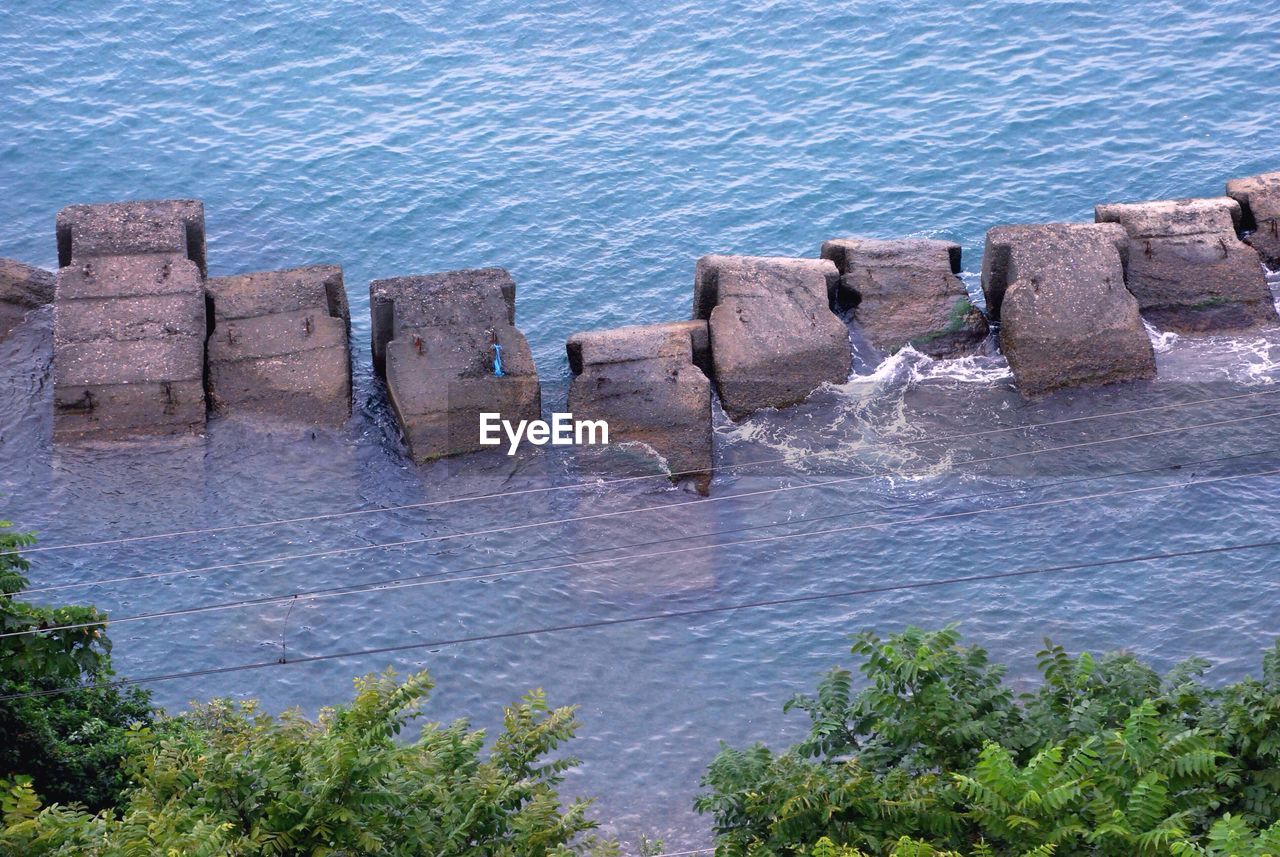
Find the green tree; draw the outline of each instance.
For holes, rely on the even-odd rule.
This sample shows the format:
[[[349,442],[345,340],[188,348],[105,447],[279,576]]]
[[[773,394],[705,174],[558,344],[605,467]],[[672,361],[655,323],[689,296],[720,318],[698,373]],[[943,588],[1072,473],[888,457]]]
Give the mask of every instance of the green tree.
[[[787,706],[805,711],[812,721],[809,736],[780,755],[760,746],[744,749],[723,748],[708,770],[696,808],[713,817],[720,857],[736,855],[998,855],[1276,855],[1280,823],[1280,641],[1264,657],[1263,677],[1214,690],[1200,680],[1207,663],[1189,660],[1162,677],[1129,654],[1072,657],[1048,640],[1038,659],[1045,680],[1036,691],[1017,699],[1002,685],[1003,668],[990,664],[981,649],[961,647],[953,627],[929,633],[912,628],[883,641],[869,633],[857,637],[852,652],[863,657],[864,688],[855,691],[851,673],[836,669],[823,678],[815,695],[797,697]]]
[[[97,688],[78,692],[0,701],[0,777],[29,776],[37,792],[48,801],[82,804],[93,811],[115,804],[127,782],[122,763],[128,750],[127,734],[131,725],[148,723],[153,717],[148,695],[140,689]],[[0,520],[0,634],[73,624],[87,627],[0,638],[0,696],[47,691],[72,685],[92,685],[112,679],[111,642],[104,632],[106,617],[91,606],[42,607],[19,601],[16,596],[27,586],[28,561],[17,550],[35,543],[32,535],[12,532],[12,523]]]
[[[41,808],[27,784],[9,784],[0,850],[26,855],[86,854],[113,857],[138,854],[279,855],[436,855],[440,857],[555,857],[615,849],[589,835],[596,825],[586,817],[588,800],[562,805],[556,791],[574,760],[556,754],[577,729],[573,708],[550,709],[538,691],[505,709],[503,730],[486,750],[486,736],[460,720],[449,725],[427,724],[413,743],[396,738],[416,717],[432,683],[424,672],[400,683],[391,672],[357,680],[355,700],[348,706],[325,710],[313,721],[292,710],[276,718],[263,713],[256,704],[214,701],[138,733],[131,771],[135,785],[119,812],[94,815],[59,807]]]

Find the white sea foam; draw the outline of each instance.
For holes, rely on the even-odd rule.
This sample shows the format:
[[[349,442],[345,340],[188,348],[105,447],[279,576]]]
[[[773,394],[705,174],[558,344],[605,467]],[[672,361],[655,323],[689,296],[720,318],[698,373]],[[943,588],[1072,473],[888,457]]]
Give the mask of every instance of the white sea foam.
[[[1161,354],[1169,352],[1180,339],[1179,335],[1172,331],[1161,331],[1148,321],[1143,320],[1144,327],[1156,353]]]
[[[853,373],[843,384],[825,384],[804,404],[793,409],[760,411],[736,424],[725,418],[717,420],[716,430],[724,443],[750,445],[769,450],[782,464],[802,472],[829,471],[835,466],[859,463],[876,470],[910,471],[901,475],[914,481],[950,467],[950,457],[929,453],[929,467],[921,469],[922,455],[916,448],[902,445],[903,440],[916,438],[922,432],[908,404],[908,393],[924,385],[945,388],[962,386],[989,387],[1012,378],[1007,362],[996,353],[945,360],[935,359],[908,347],[877,363],[859,361],[867,370]]]

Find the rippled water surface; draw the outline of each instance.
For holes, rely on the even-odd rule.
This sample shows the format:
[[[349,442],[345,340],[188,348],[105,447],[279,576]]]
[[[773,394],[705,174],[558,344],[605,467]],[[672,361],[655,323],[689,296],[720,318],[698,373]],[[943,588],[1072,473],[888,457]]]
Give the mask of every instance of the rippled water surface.
[[[688,316],[694,258],[711,251],[813,255],[823,239],[847,234],[944,236],[965,245],[965,270],[978,272],[984,230],[999,222],[1089,219],[1094,202],[1219,194],[1226,178],[1280,168],[1280,3],[989,2],[950,9],[931,3],[554,3],[358,4],[276,0],[239,12],[219,3],[17,3],[0,6],[0,255],[54,265],[53,217],[61,205],[138,197],[197,196],[206,202],[212,275],[325,261],[344,265],[354,317],[358,407],[345,430],[314,432],[221,419],[189,442],[106,449],[54,449],[50,441],[49,311],[39,312],[0,345],[0,510],[51,545],[413,503],[414,509],[41,554],[32,575],[36,587],[148,574],[152,579],[49,591],[50,598],[93,600],[115,616],[429,574],[431,584],[396,589],[116,625],[120,670],[139,676],[238,663],[302,657],[1246,542],[1275,537],[1280,460],[1280,333],[1182,340],[1156,331],[1159,381],[1023,402],[998,354],[941,363],[907,352],[883,363],[859,349],[856,376],[793,410],[717,425],[718,461],[773,463],[723,471],[708,502],[651,481],[512,494],[585,478],[570,459],[480,460],[418,468],[403,459],[368,364],[367,280],[484,264],[508,267],[520,284],[519,315],[554,405],[563,400],[564,336],[578,329]],[[720,741],[784,743],[803,726],[779,705],[846,654],[849,632],[955,621],[1027,679],[1042,635],[1074,647],[1131,647],[1164,666],[1192,653],[1211,656],[1222,679],[1243,675],[1278,631],[1274,551],[1256,550],[914,589],[422,649],[159,683],[155,696],[171,708],[210,694],[250,695],[311,710],[347,696],[351,675],[391,665],[436,676],[431,716],[496,725],[498,704],[538,685],[557,703],[581,703],[580,767],[568,791],[599,796],[597,815],[624,840],[658,833],[671,849],[707,843],[706,823],[690,811],[699,775]],[[1050,428],[990,432],[1053,420]]]

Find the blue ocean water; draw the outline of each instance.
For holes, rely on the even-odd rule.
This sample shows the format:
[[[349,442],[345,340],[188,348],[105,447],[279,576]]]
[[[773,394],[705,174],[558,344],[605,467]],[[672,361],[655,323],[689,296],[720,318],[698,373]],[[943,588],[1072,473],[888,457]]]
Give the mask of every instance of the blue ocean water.
[[[1232,2],[736,3],[434,3],[389,5],[279,0],[236,10],[215,2],[52,4],[13,0],[0,7],[0,255],[54,266],[53,215],[66,203],[193,195],[206,201],[211,275],[334,261],[345,268],[356,334],[357,412],[347,429],[329,434],[215,421],[206,438],[161,448],[64,450],[50,444],[47,312],[0,344],[0,511],[52,544],[512,490],[581,479],[568,462],[411,468],[400,455],[368,363],[367,281],[379,277],[488,265],[508,267],[520,285],[518,317],[545,380],[565,378],[564,338],[575,330],[688,316],[694,259],[707,252],[813,255],[826,237],[924,235],[960,241],[967,271],[978,271],[984,230],[995,223],[1090,219],[1094,202],[1221,194],[1225,179],[1280,168],[1280,2]],[[664,511],[74,591],[119,615],[380,579],[896,505],[858,520],[886,520],[1257,472],[1280,466],[1266,396],[1001,435],[947,440],[972,431],[1265,390],[1280,377],[1280,335],[1189,341],[1157,333],[1161,381],[1023,403],[998,356],[939,364],[909,353],[877,366],[863,354],[854,380],[793,411],[716,427],[722,462],[788,456],[788,462],[720,476],[714,498],[890,467],[897,476],[698,505],[658,484],[609,486],[41,556],[32,574],[36,585],[192,568],[660,505]],[[208,694],[260,695],[272,708],[339,702],[356,672],[428,667],[441,683],[429,714],[495,725],[497,703],[542,685],[557,703],[582,703],[581,767],[569,789],[599,796],[598,817],[625,840],[656,833],[671,847],[704,845],[709,835],[689,804],[718,740],[785,742],[801,727],[779,704],[844,655],[848,632],[954,621],[1025,675],[1044,633],[1072,647],[1132,647],[1164,665],[1191,653],[1213,656],[1223,679],[1242,674],[1279,630],[1273,554],[1261,552],[827,602],[499,641],[158,684],[156,697],[171,707]],[[288,621],[288,650],[303,655],[520,629],[1268,537],[1278,523],[1274,475],[975,516],[299,604]],[[121,625],[113,632],[120,669],[137,676],[276,656],[286,613],[276,606]],[[1248,420],[969,467],[963,460],[1233,419]],[[1047,483],[1245,453],[1233,461],[1056,487]],[[983,501],[932,502],[944,497],[1015,490]]]

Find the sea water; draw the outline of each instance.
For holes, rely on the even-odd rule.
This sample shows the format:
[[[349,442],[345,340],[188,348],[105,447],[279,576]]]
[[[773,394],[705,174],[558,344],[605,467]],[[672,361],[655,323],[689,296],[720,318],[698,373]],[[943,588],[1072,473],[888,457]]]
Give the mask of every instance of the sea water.
[[[211,275],[334,261],[343,265],[353,313],[356,401],[351,423],[337,431],[214,420],[203,438],[151,446],[53,447],[48,309],[0,343],[0,512],[52,545],[403,505],[409,509],[35,555],[34,587],[143,575],[146,580],[48,592],[56,600],[92,602],[118,616],[432,574],[428,585],[119,624],[112,631],[119,671],[138,676],[478,636],[1265,540],[1280,524],[1276,477],[1255,475],[1280,466],[1280,397],[1223,398],[1270,391],[1280,377],[1280,334],[1190,339],[1154,330],[1160,381],[1022,401],[998,354],[938,362],[908,350],[886,361],[856,342],[855,376],[796,408],[732,423],[716,412],[718,474],[709,503],[657,480],[609,484],[562,454],[412,467],[404,457],[368,360],[368,280],[489,264],[509,268],[519,285],[518,317],[548,387],[547,412],[563,406],[564,337],[577,330],[688,317],[694,259],[707,252],[814,255],[823,239],[847,235],[940,237],[962,243],[967,283],[976,288],[984,230],[1000,223],[1090,219],[1094,203],[1220,194],[1225,179],[1280,168],[1280,3],[1228,2],[743,3],[351,3],[281,0],[236,9],[214,2],[52,4],[15,0],[0,7],[0,255],[53,267],[55,212],[66,203],[190,196],[206,201]],[[848,633],[959,622],[965,637],[1009,661],[1021,687],[1034,682],[1034,652],[1045,635],[1073,649],[1130,648],[1163,667],[1193,653],[1210,657],[1219,680],[1243,676],[1279,631],[1275,550],[1255,550],[862,595],[420,649],[154,683],[155,699],[173,709],[217,693],[313,711],[349,696],[352,676],[388,667],[429,670],[438,682],[427,715],[496,727],[501,703],[541,686],[554,704],[580,704],[581,734],[566,794],[599,796],[594,814],[625,842],[656,833],[674,850],[710,841],[690,802],[718,742],[786,744],[805,724],[779,707],[832,664],[848,664]]]

